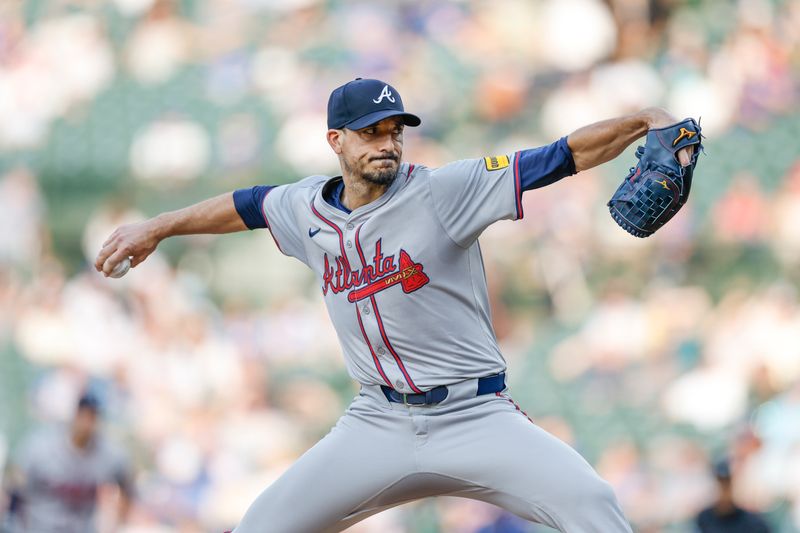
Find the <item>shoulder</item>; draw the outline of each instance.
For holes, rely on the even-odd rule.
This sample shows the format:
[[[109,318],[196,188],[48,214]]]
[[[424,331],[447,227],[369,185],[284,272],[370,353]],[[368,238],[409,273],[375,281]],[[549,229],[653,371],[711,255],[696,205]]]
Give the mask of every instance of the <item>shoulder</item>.
[[[103,464],[109,468],[113,469],[126,464],[128,460],[128,456],[122,443],[111,437],[104,435],[97,437],[93,451],[93,455]]]
[[[431,169],[424,165],[415,163],[403,163],[398,171],[398,180],[402,180],[401,187],[406,187],[412,184],[417,184],[427,178],[431,171]],[[418,178],[424,178],[422,180]]]
[[[468,177],[492,176],[493,175],[501,176],[514,167],[518,152],[511,154],[503,154],[488,156],[455,160],[439,167],[431,170],[431,178],[446,179],[450,178],[457,179]]]
[[[295,211],[305,205],[309,205],[324,186],[324,185],[333,178],[326,176],[317,175],[307,177],[296,182],[277,186],[270,190],[264,200],[265,209],[273,213],[279,211],[286,210]]]
[[[329,176],[321,175],[313,175],[302,179],[292,185],[296,188],[301,190],[306,189],[318,189],[322,187],[325,183],[333,178]]]
[[[456,174],[472,167],[480,160],[478,159],[459,159],[444,164],[438,167],[428,169],[432,177],[436,177],[444,175]]]
[[[745,520],[753,532],[756,533],[763,531],[767,531],[767,527],[766,522],[760,514],[749,511],[744,511],[747,520]]]
[[[454,180],[458,181],[460,177],[470,173],[470,162],[475,160],[463,159],[449,162],[437,167],[429,167],[421,166],[419,170],[414,172],[425,177],[425,181],[431,185],[441,186],[443,183],[447,183]]]
[[[19,445],[17,456],[17,461],[24,465],[28,462],[38,460],[38,458],[52,456],[57,447],[63,446],[66,436],[65,429],[58,426],[40,426],[30,431],[22,440]]]
[[[118,456],[121,452],[121,445],[112,437],[102,434],[95,437],[93,449],[95,454],[107,456]]]
[[[699,513],[696,518],[697,523],[702,524],[708,523],[709,521],[713,520],[714,516],[713,507],[709,507],[704,509]]]
[[[314,175],[302,179],[296,182],[277,186],[271,191],[268,197],[275,193],[279,196],[289,196],[293,198],[304,199],[310,199],[332,178],[328,176],[318,175]]]
[[[26,444],[33,449],[49,448],[58,445],[62,445],[68,437],[68,432],[66,427],[61,425],[45,425],[34,429],[27,437]]]

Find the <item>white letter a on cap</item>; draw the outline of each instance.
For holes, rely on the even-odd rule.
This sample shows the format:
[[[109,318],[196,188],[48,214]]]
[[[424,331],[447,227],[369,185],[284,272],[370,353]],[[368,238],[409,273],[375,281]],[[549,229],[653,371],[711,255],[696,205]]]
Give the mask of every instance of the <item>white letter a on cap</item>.
[[[395,103],[395,99],[392,95],[391,91],[389,90],[388,85],[385,85],[377,99],[373,99],[373,103],[379,104],[384,98],[388,99],[391,103]]]

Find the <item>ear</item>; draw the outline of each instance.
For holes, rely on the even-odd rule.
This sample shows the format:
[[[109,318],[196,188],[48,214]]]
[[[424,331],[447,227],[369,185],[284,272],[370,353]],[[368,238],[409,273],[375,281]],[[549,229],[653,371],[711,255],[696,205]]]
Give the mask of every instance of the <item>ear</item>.
[[[344,135],[344,131],[335,129],[329,129],[327,133],[327,140],[329,144],[333,150],[336,154],[341,155],[343,150],[342,145]]]

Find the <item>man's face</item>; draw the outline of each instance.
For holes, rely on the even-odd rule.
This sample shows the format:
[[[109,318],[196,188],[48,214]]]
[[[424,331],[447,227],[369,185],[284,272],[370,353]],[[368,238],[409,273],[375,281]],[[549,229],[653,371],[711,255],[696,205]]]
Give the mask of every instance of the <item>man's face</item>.
[[[361,178],[368,182],[378,185],[389,185],[394,181],[402,158],[404,124],[400,117],[390,117],[371,126],[357,130],[329,130],[329,141],[336,152],[340,155],[343,169],[350,174]],[[330,138],[332,133],[336,139]]]
[[[73,436],[81,442],[86,441],[94,437],[97,431],[98,425],[98,413],[94,409],[86,408],[81,408],[77,410],[73,423]]]

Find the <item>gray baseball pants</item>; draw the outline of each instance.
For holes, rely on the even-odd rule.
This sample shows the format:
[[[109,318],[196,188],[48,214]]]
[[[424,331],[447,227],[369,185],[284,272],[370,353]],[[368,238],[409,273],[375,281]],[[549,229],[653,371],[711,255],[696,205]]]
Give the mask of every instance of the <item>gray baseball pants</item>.
[[[389,402],[379,387],[364,387],[329,434],[301,457],[254,501],[233,533],[305,533],[338,532],[378,512],[420,498],[443,495],[466,497],[491,503],[533,522],[538,522],[567,533],[632,533],[610,487],[575,450],[529,421],[506,392],[475,396],[478,380],[469,380],[450,386],[447,399],[433,406],[410,406]]]

